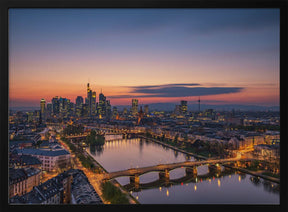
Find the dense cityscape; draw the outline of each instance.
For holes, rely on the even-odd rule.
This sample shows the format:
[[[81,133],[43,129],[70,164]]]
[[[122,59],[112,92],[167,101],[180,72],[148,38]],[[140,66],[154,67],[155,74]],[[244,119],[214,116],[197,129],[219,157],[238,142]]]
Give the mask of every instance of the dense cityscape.
[[[17,8],[9,8],[8,18],[9,58],[8,129],[8,199],[9,208],[16,208],[20,205],[64,205],[70,207],[95,206],[99,208],[109,205],[165,205],[180,204],[193,206],[198,205],[271,205],[276,209],[284,203],[282,193],[285,183],[280,185],[280,172],[283,177],[283,170],[280,161],[280,8],[273,8],[132,8]]]
[[[187,101],[181,101],[179,105],[175,104],[175,111],[149,111],[149,105],[139,106],[138,98],[132,99],[131,105],[119,112],[116,106],[111,107],[110,103],[103,93],[99,93],[99,102],[96,101],[96,92],[92,91],[88,82],[87,87],[87,95],[84,102],[81,96],[76,97],[75,104],[67,98],[55,97],[48,104],[44,99],[40,99],[40,110],[27,112],[19,111],[10,111],[9,122],[10,151],[9,156],[9,195],[10,203],[31,204],[130,204],[140,203],[129,192],[115,180],[108,181],[104,179],[107,172],[89,153],[88,149],[96,148],[112,140],[140,138],[160,143],[176,150],[192,155],[200,160],[239,158],[242,160],[228,164],[236,170],[242,170],[255,176],[254,180],[259,181],[259,177],[278,183],[279,190],[280,168],[280,132],[279,112],[271,111],[216,111],[212,109],[201,110],[201,102],[199,96],[197,111],[190,111],[187,105]],[[113,189],[116,195],[124,195],[116,198],[106,194],[108,189]],[[105,141],[98,145],[101,139]]]

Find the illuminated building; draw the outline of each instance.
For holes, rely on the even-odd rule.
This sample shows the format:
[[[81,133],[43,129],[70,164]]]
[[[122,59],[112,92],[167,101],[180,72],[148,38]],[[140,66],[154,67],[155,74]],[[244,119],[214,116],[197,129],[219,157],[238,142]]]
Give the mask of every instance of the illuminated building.
[[[59,100],[59,110],[60,114],[64,117],[67,117],[68,113],[70,109],[70,101],[69,99],[60,97]]]
[[[76,108],[77,106],[80,107],[83,103],[83,97],[81,96],[77,96],[76,101]]]
[[[36,149],[28,148],[25,148],[21,149],[15,149],[15,154],[22,155],[28,155],[33,156],[39,159],[42,163],[42,170],[48,171],[52,171],[58,169],[56,168],[66,167],[71,164],[70,163],[70,153],[66,150],[61,148],[55,149]]]
[[[97,107],[97,114],[100,118],[100,114],[103,119],[103,117],[110,118],[111,114],[111,107],[110,100],[106,100],[106,98],[102,92],[102,89],[101,92],[99,95],[99,103]]]
[[[18,195],[20,196],[29,192],[33,189],[34,186],[38,186],[40,184],[41,170],[36,168],[30,167],[26,167],[28,168],[18,168],[20,169],[9,168],[9,198]]]
[[[88,115],[88,105],[86,104],[82,104],[81,116],[83,117],[87,117]]]
[[[27,121],[28,123],[33,122],[33,112],[26,112],[27,116]],[[47,106],[48,106],[48,105],[47,104]]]
[[[180,111],[182,115],[185,115],[187,112],[187,101],[182,100],[180,106]]]
[[[81,116],[83,101],[83,97],[81,96],[77,96],[76,101],[75,112],[77,117],[80,117]]]
[[[53,115],[55,115],[59,114],[59,109],[60,105],[59,100],[57,95],[56,97],[52,98],[52,109]]]
[[[96,92],[94,91],[92,92],[91,105],[91,113],[92,115],[96,115]]]
[[[106,115],[106,98],[102,92],[101,90],[101,93],[99,95],[99,104],[97,110],[98,108],[98,115],[102,114],[101,115],[102,117]]]
[[[140,110],[138,114],[138,118],[137,123],[138,125],[143,122],[140,121],[142,120],[144,115],[142,110],[142,106],[140,106]]]
[[[44,119],[45,121],[45,107],[46,103],[45,99],[41,99],[40,104],[40,124]]]
[[[89,82],[87,85],[87,102],[85,102],[88,106],[88,115],[91,116],[92,114],[92,91],[89,86]],[[95,94],[95,103],[96,101],[96,92]]]
[[[138,99],[132,99],[132,115],[135,116],[137,115],[138,111]]]
[[[47,103],[46,112],[46,116],[48,117],[49,116],[50,118],[52,111],[52,104],[51,103]]]
[[[110,118],[111,116],[111,107],[110,100],[106,100],[106,118]]]

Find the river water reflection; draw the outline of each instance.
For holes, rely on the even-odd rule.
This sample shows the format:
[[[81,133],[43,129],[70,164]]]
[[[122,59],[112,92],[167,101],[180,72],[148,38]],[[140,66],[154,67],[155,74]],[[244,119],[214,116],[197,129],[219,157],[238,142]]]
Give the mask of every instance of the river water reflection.
[[[197,168],[197,177],[186,177],[185,168],[174,169],[169,172],[169,182],[160,182],[158,172],[152,172],[144,174],[140,176],[140,187],[130,184],[130,177],[120,177],[115,179],[124,187],[142,204],[280,204],[279,188],[279,184],[266,181],[262,179],[259,180],[248,174],[240,173],[234,170],[222,168],[223,172],[219,173],[209,173],[207,165]],[[99,149],[88,149],[88,152],[109,172],[119,171],[131,168],[143,167],[169,163],[182,162],[187,160],[194,161],[197,159],[180,152],[175,151],[162,145],[142,139],[125,139],[116,141],[106,141],[104,146]]]

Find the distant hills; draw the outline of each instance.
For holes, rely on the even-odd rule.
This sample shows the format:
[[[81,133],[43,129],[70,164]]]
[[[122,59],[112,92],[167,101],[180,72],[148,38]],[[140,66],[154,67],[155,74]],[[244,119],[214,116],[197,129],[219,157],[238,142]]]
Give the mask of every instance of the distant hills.
[[[270,107],[255,105],[250,105],[230,104],[215,105],[209,104],[201,104],[201,110],[212,109],[219,111],[231,111],[232,109],[236,110],[249,111],[265,111],[269,110],[270,111],[279,111],[281,107],[277,106],[270,106]],[[176,105],[180,104],[178,103],[153,103],[149,104],[146,105],[149,105],[149,111],[174,111]],[[14,111],[29,111],[40,110],[40,107],[11,107],[10,109]],[[188,102],[188,111],[192,110],[193,111],[198,111],[198,104],[189,104]],[[121,111],[125,108],[129,109],[130,107],[131,109],[131,105],[116,105],[117,109]],[[144,105],[146,104],[141,104],[138,106],[142,106],[143,111],[144,109]],[[112,107],[114,106],[113,104]]]

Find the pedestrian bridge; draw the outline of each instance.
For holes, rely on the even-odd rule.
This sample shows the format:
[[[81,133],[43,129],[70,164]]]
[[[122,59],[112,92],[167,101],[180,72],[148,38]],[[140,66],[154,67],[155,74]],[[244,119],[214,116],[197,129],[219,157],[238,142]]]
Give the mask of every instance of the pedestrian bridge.
[[[108,180],[119,177],[126,176],[130,176],[130,181],[132,182],[139,183],[139,176],[149,172],[159,172],[159,178],[162,179],[169,179],[169,171],[173,170],[173,169],[185,167],[186,169],[186,174],[190,174],[197,175],[197,166],[206,165],[208,165],[209,169],[209,171],[216,170],[221,170],[220,165],[221,164],[226,163],[230,163],[239,161],[244,159],[236,158],[230,158],[226,159],[209,160],[195,161],[188,161],[175,163],[167,164],[161,164],[153,166],[138,168],[134,168],[120,171],[112,172],[108,173],[103,176],[103,180]]]

